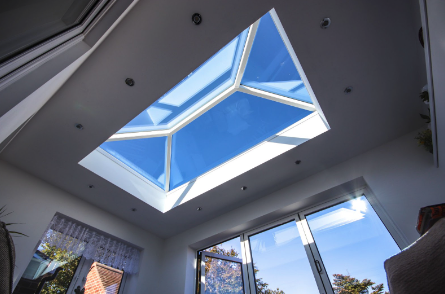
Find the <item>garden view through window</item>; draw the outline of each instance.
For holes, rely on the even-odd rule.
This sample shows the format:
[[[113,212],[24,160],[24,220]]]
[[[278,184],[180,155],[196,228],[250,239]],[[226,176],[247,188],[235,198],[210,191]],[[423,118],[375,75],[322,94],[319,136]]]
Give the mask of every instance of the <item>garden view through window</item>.
[[[80,267],[82,256],[78,256],[70,252],[56,248],[45,243],[42,243],[35,252],[29,264],[14,290],[13,294],[75,294],[75,288],[71,285],[76,271],[82,270]],[[88,267],[83,270],[87,275],[83,286],[79,290],[84,290],[83,294],[118,294],[123,276],[123,271],[111,267],[97,262],[90,263],[86,262],[84,266]]]
[[[27,267],[15,287],[13,294],[118,294],[122,280],[128,275],[137,273],[138,269],[139,250],[130,244],[61,214],[56,214],[45,231]]]
[[[197,294],[250,293],[263,294],[300,294],[324,293],[347,294],[389,294],[383,262],[400,251],[398,246],[364,195],[329,207],[323,207],[300,213],[294,218],[277,225],[265,227],[245,233],[238,237],[213,246],[198,252],[198,275]],[[244,253],[242,243],[247,244]],[[231,261],[224,260],[224,256],[229,257]],[[212,257],[208,257],[204,252],[209,252]],[[201,264],[205,272],[200,272]],[[246,283],[251,285],[249,292]],[[205,260],[199,259],[204,255]],[[306,226],[302,223],[307,222]]]
[[[13,294],[66,294],[82,257],[57,248],[46,243],[41,243],[32,258],[20,280],[14,290]]]

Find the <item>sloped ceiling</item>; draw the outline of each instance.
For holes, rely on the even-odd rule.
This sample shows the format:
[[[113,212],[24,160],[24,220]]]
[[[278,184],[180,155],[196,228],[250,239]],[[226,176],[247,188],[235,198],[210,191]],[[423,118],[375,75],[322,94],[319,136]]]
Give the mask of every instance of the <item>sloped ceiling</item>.
[[[423,107],[417,94],[426,82],[423,51],[416,36],[421,25],[417,0],[366,1],[348,0],[275,1],[269,0],[200,0],[141,0],[65,84],[33,118],[0,155],[0,159],[4,160],[95,205],[162,237],[169,237],[254,200],[280,188],[366,151],[413,130],[422,124],[418,114]],[[78,162],[227,43],[271,8],[275,8],[329,123],[331,130],[256,168],[164,214],[137,199],[79,165]],[[191,21],[191,15],[198,11],[203,17],[202,25],[196,26]],[[325,30],[319,27],[323,17],[331,17],[332,26]],[[135,87],[129,87],[123,82],[129,76],[135,80]],[[347,95],[342,92],[346,86],[353,86],[353,92]],[[75,123],[82,123],[86,128],[81,132],[74,127]],[[303,161],[299,166],[293,162],[298,159]],[[240,186],[248,186],[247,191],[241,191]],[[195,211],[198,206],[203,207],[202,212]],[[89,189],[88,184],[93,184],[95,188]]]

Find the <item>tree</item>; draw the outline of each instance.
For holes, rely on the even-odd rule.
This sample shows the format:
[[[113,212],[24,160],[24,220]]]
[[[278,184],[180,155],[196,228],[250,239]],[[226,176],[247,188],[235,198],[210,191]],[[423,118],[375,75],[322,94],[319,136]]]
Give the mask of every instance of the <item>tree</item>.
[[[206,288],[206,293],[211,294],[226,294],[243,293],[243,284],[241,272],[241,265],[238,263],[227,261],[215,258],[206,257],[205,264]],[[286,294],[278,288],[275,291],[268,288],[269,285],[260,278],[256,278],[257,294]],[[239,257],[239,253],[232,248],[227,250],[218,246],[214,246],[207,251],[226,256],[235,257]],[[255,274],[260,270],[254,265]]]
[[[389,294],[389,292],[384,292],[384,284],[379,284],[375,285],[375,283],[368,279],[365,279],[361,281],[348,275],[334,274],[334,278],[333,287],[335,294],[369,294],[367,293],[373,294]],[[372,292],[370,293],[368,289],[371,287]]]
[[[51,259],[56,261],[67,262],[62,265],[62,269],[54,280],[46,282],[40,293],[41,294],[62,294],[66,293],[70,285],[72,279],[77,268],[77,266],[81,258],[71,253],[64,250],[59,249],[54,246],[51,246],[47,243],[42,243],[40,249],[40,251]]]
[[[286,293],[278,288],[276,290],[272,290],[268,289],[268,283],[262,281],[262,278],[259,278],[255,279],[257,290],[257,294],[284,294]],[[255,269],[256,271],[256,268]]]
[[[227,261],[215,258],[206,257],[205,264],[206,287],[204,292],[211,294],[216,294],[243,293],[243,283],[241,273],[241,265],[238,263]],[[226,256],[234,257],[238,257],[238,253],[233,248],[229,250],[216,246],[214,246],[208,251],[210,252]]]

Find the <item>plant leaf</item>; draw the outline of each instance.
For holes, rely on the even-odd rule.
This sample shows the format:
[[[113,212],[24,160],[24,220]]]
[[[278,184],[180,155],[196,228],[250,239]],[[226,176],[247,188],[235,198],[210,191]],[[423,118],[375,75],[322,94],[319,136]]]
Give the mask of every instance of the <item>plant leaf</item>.
[[[0,210],[0,216],[4,213],[6,205],[5,205],[1,207]]]
[[[429,115],[420,114],[420,117],[423,119],[427,120],[426,123],[428,123],[432,120],[431,119]]]
[[[425,102],[425,101],[429,102],[429,93],[426,91],[422,91],[424,92],[420,93],[420,96],[421,100]]]
[[[27,235],[19,232],[13,231],[9,231],[10,234],[15,234],[27,237],[30,237]]]
[[[0,217],[5,217],[11,214],[13,212],[9,212],[9,213],[2,215],[0,215]]]

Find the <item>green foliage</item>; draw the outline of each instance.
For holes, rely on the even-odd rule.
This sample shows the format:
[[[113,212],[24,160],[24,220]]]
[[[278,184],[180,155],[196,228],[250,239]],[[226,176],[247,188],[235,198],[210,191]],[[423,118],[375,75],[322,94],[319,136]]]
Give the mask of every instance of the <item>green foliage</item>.
[[[268,283],[262,281],[262,278],[261,278],[254,280],[256,281],[257,291],[258,294],[284,294],[286,293],[278,288],[275,290],[268,289]]]
[[[417,139],[419,146],[423,146],[425,150],[426,150],[431,153],[433,153],[433,146],[432,133],[431,129],[426,129],[426,130],[419,132],[416,138],[415,136],[415,139]],[[424,102],[428,104],[429,102],[429,95],[428,91],[423,91],[420,95],[420,99]],[[428,113],[427,115],[423,114],[420,114],[420,117],[425,120],[425,121],[428,125],[431,121],[430,109],[428,107]]]
[[[206,289],[205,293],[214,294],[243,293],[243,283],[241,273],[241,264],[214,258],[206,258],[205,263]],[[217,246],[213,246],[209,251],[221,255],[233,257],[238,257],[238,253],[234,249],[226,250]]]
[[[425,150],[426,150],[431,153],[433,153],[432,133],[433,132],[429,129],[428,129],[425,130],[418,133],[417,137],[414,138],[418,140],[418,142],[419,146],[423,146]]]
[[[420,99],[424,102],[429,102],[429,95],[428,91],[424,91],[422,92],[421,92],[419,96],[420,96]]]
[[[374,294],[389,294],[389,292],[384,292],[384,285],[382,284],[375,285],[375,283],[368,279],[365,279],[361,281],[348,275],[334,274],[334,280],[333,287],[335,294],[369,294],[367,293]],[[369,292],[369,288],[371,288],[372,292]]]
[[[67,262],[62,266],[62,269],[54,280],[46,282],[40,293],[43,294],[64,294],[68,289],[75,272],[77,268],[79,262],[81,258],[65,250],[58,249],[54,246],[49,246],[49,243],[45,243],[40,246],[40,251],[53,260],[64,262]]]
[[[232,262],[228,262],[215,258],[206,258],[205,263],[206,287],[206,293],[211,294],[233,294],[242,293],[242,282],[241,269],[239,264]],[[383,284],[377,284],[369,279],[365,279],[361,281],[348,275],[334,274],[334,280],[333,287],[335,294],[391,294],[385,290]],[[256,294],[284,294],[286,293],[278,288],[274,290],[269,289],[269,284],[261,278],[255,278],[257,290]],[[218,246],[214,246],[207,251],[209,252],[232,257],[239,258],[239,253],[233,249],[227,250]],[[254,271],[256,277],[259,270],[254,263]]]
[[[205,261],[206,289],[205,293],[214,294],[226,294],[243,293],[243,284],[241,272],[241,265],[237,263],[224,261],[219,259],[211,258],[207,258]],[[281,289],[272,290],[268,288],[269,285],[260,278],[256,278],[257,294],[286,294]],[[227,250],[218,246],[214,246],[207,251],[221,255],[239,258],[239,253],[232,248]],[[259,270],[254,264],[254,270],[256,274]]]
[[[420,114],[420,117],[425,120],[425,123],[429,124],[431,121],[430,115],[428,115]]]

